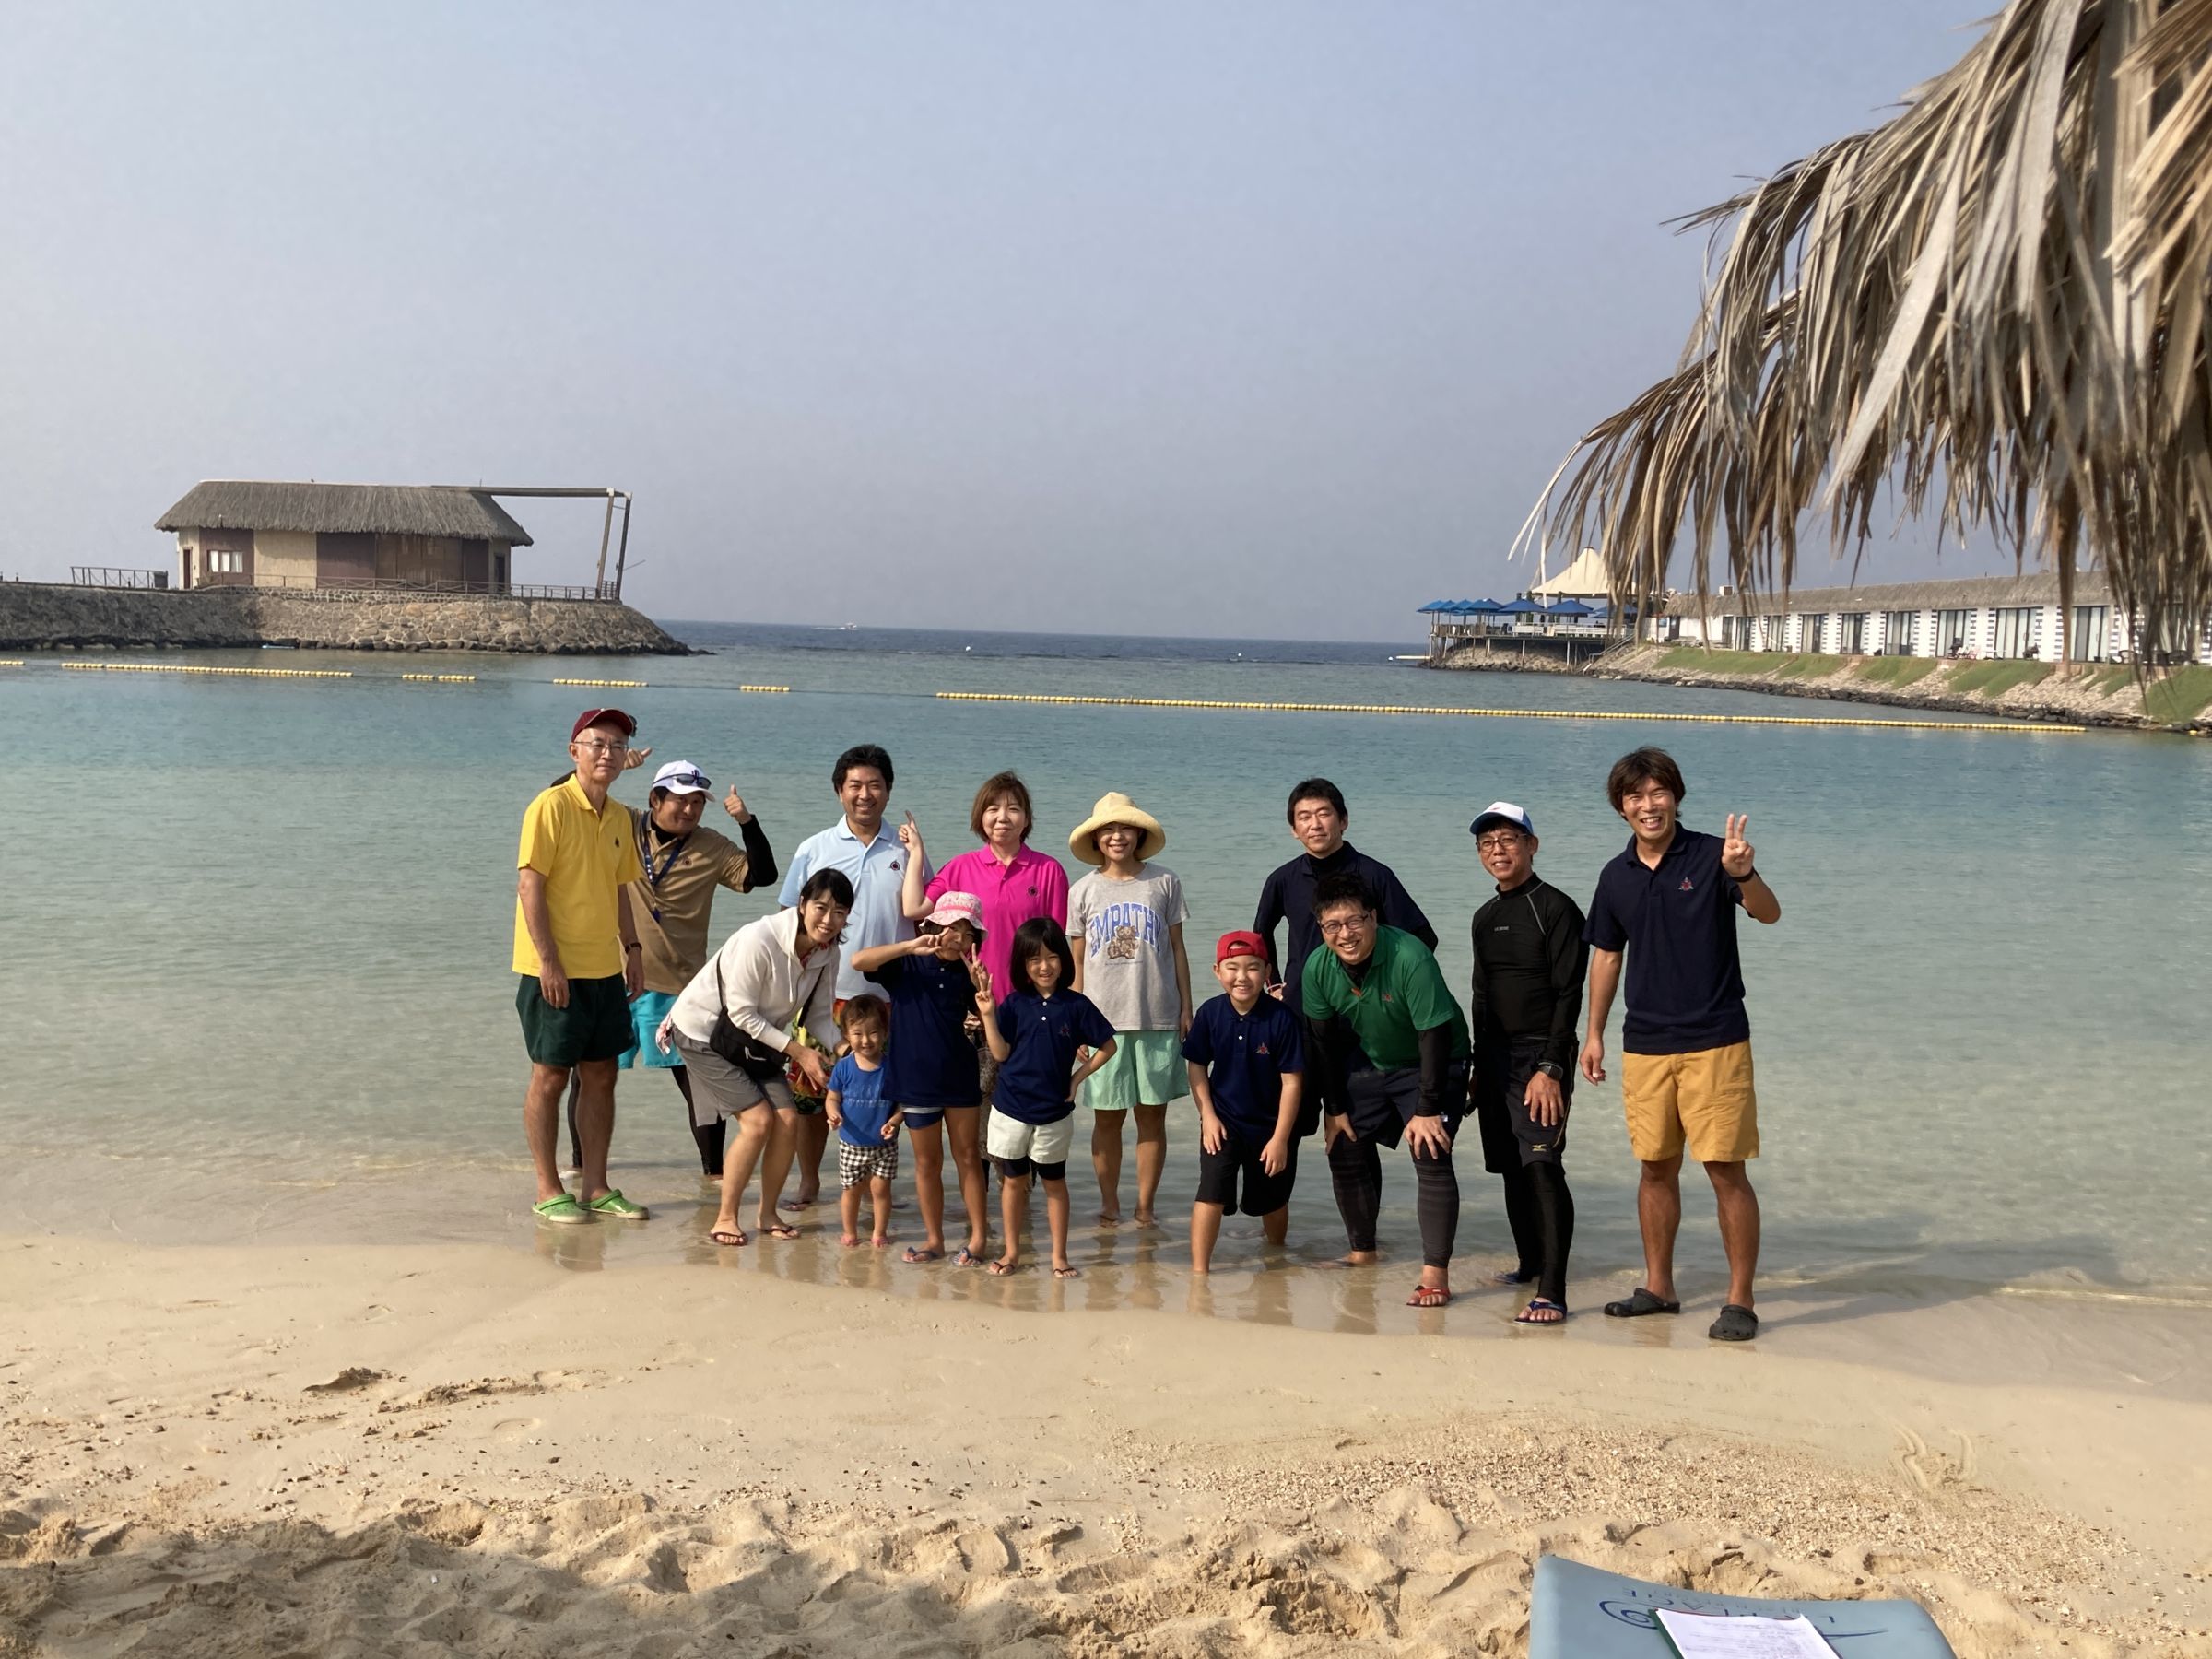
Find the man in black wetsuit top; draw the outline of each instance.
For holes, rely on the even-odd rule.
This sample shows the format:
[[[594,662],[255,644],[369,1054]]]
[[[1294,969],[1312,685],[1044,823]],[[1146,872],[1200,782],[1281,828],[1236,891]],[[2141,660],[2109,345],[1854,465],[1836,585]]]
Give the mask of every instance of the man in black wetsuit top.
[[[1354,877],[1374,896],[1380,924],[1411,935],[1432,951],[1437,944],[1436,931],[1389,866],[1354,848],[1344,840],[1349,815],[1340,790],[1325,778],[1308,778],[1292,788],[1286,809],[1289,828],[1305,851],[1270,874],[1264,885],[1253,928],[1266,943],[1270,960],[1278,969],[1283,998],[1293,1013],[1303,1017],[1302,985],[1305,962],[1323,944],[1315,909],[1315,893],[1321,880],[1339,873]],[[1319,1123],[1319,1096],[1307,1090],[1296,1133],[1301,1137],[1312,1134]],[[1277,952],[1277,927],[1288,923],[1288,951]]]
[[[1503,1179],[1507,1214],[1518,1253],[1517,1268],[1500,1280],[1536,1286],[1519,1323],[1554,1324],[1566,1319],[1565,1278],[1575,1216],[1562,1165],[1587,956],[1583,913],[1572,900],[1537,877],[1532,865],[1539,843],[1525,808],[1502,800],[1487,806],[1471,825],[1482,863],[1496,883],[1496,894],[1477,910],[1471,924],[1474,967],[1468,1014],[1474,1053],[1472,1095],[1488,1169]]]

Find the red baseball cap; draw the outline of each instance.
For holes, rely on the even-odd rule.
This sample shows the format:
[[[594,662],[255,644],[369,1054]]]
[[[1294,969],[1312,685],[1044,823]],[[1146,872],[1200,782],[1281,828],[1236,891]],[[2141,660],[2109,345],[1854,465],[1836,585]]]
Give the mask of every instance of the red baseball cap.
[[[1216,960],[1217,966],[1231,958],[1248,957],[1265,960],[1267,954],[1265,942],[1259,934],[1250,931],[1236,931],[1222,935],[1218,942]]]
[[[576,720],[571,729],[571,742],[575,741],[588,728],[603,724],[618,724],[621,727],[626,736],[634,735],[637,728],[636,721],[626,712],[617,708],[594,708],[584,711]]]

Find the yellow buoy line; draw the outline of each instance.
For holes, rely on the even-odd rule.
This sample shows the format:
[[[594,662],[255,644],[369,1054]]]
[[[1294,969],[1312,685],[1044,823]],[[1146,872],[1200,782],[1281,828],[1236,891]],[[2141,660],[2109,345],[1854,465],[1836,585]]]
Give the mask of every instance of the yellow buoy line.
[[[142,672],[276,678],[354,678],[353,671],[286,669],[182,664],[80,662],[64,662],[56,665],[65,670],[109,672]]]
[[[935,698],[947,700],[1041,704],[1484,718],[1614,721],[1663,721],[1711,724],[1996,732],[2082,734],[2088,729],[2079,724],[1697,713],[1693,712],[1504,709],[1440,706],[1244,701],[986,692],[938,691]]]
[[[332,669],[289,669],[171,663],[80,661],[65,661],[44,665],[79,672],[187,674],[267,678],[335,678],[390,679],[420,684],[477,684],[480,677],[474,674],[404,672],[395,676]],[[549,683],[557,686],[618,688],[646,688],[649,681],[612,678],[555,677]],[[789,685],[741,684],[735,688],[741,693],[786,695],[793,688]],[[27,659],[0,659],[0,667],[29,666]],[[548,683],[500,677],[496,683],[519,685]],[[702,687],[699,689],[725,689],[729,688]]]

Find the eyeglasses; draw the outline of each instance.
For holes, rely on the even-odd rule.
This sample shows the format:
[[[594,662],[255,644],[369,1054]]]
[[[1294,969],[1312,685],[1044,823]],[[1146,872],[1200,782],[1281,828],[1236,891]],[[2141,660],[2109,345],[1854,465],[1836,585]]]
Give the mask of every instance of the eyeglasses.
[[[1332,921],[1320,922],[1320,931],[1324,937],[1335,937],[1361,931],[1372,923],[1371,914],[1363,913],[1357,916]]]
[[[626,740],[587,740],[580,739],[577,746],[587,751],[594,753],[626,753],[629,746]]]
[[[1485,853],[1511,850],[1518,846],[1522,839],[1518,832],[1505,832],[1482,836],[1477,841],[1478,851]]]

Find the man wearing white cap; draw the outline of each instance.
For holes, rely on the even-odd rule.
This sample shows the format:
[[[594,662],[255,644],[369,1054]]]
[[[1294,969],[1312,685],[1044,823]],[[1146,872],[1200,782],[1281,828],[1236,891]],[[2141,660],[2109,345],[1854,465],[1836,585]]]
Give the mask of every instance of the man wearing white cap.
[[[1467,1013],[1473,1041],[1472,1096],[1488,1171],[1501,1177],[1518,1262],[1499,1282],[1535,1287],[1517,1321],[1526,1324],[1557,1324],[1567,1317],[1565,1280],[1575,1213],[1561,1162],[1572,1089],[1583,975],[1587,961],[1583,913],[1571,899],[1536,876],[1532,865],[1539,843],[1529,813],[1515,803],[1498,801],[1484,809],[1470,825],[1482,864],[1496,884],[1496,893],[1476,912],[1472,924],[1473,981]]]
[[[643,960],[644,993],[630,1006],[638,1043],[620,1058],[620,1067],[668,1068],[684,1098],[704,1175],[719,1180],[723,1172],[724,1119],[710,1109],[701,1124],[680,1053],[661,1051],[652,1036],[707,958],[712,906],[717,887],[742,893],[776,882],[778,872],[766,833],[734,787],[721,804],[741,830],[742,847],[700,823],[712,783],[695,763],[680,759],[663,765],[654,775],[646,809],[628,808],[643,877],[626,889]]]

